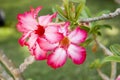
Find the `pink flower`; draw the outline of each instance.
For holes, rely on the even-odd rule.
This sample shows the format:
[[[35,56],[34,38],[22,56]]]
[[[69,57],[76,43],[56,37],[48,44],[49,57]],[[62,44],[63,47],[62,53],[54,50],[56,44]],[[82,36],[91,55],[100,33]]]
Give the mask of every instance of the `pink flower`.
[[[42,8],[43,7],[38,7],[35,9],[31,8],[30,11],[26,12],[22,14],[18,14],[18,18],[17,16],[18,22],[17,27],[18,31],[22,32],[23,34],[21,38],[19,40],[19,44],[20,42],[21,46],[25,46],[24,45],[28,46],[29,49],[32,55],[34,55],[37,60],[41,60],[46,59],[47,55],[47,51],[48,50],[51,50],[55,48],[56,47],[56,43],[60,41],[63,37],[63,36],[59,31],[58,33],[59,28],[58,25],[54,24],[56,23],[53,24],[52,19],[56,17],[57,14],[55,13],[51,15],[48,15],[37,17],[38,13]],[[44,50],[44,47],[47,47],[47,50],[46,50]],[[40,43],[42,45],[42,49],[40,45]]]
[[[86,51],[84,47],[79,46],[79,44],[84,42],[85,41],[87,37],[87,33],[86,31],[79,28],[79,26],[74,30],[70,32],[68,29],[69,24],[67,23],[64,25],[65,26],[60,28],[62,29],[58,30],[64,34],[64,38],[59,42],[59,46],[54,49],[54,50],[48,57],[47,64],[53,68],[58,68],[64,65],[66,61],[67,57],[68,57],[74,62],[72,63],[78,64],[78,65],[83,63],[85,61],[86,57]]]
[[[118,75],[118,78],[117,76],[116,80],[120,80],[120,75]]]

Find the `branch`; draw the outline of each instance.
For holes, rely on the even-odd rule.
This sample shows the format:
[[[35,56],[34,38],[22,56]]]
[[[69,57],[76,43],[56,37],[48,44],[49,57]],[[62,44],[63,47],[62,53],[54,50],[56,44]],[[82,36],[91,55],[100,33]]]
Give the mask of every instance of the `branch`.
[[[0,63],[0,80],[13,80],[13,79],[6,71]]]
[[[25,59],[24,61],[19,67],[20,72],[24,72],[25,69],[36,60],[34,58],[33,56],[30,56],[26,58]]]
[[[99,47],[103,50],[106,55],[111,56],[114,54],[107,48],[96,39],[95,38],[96,45],[97,43]]]
[[[120,15],[120,8],[119,8],[117,9],[115,10],[117,11],[107,14],[103,14],[102,16],[91,18],[81,19],[78,21],[83,23],[84,22],[91,22],[95,21],[108,19],[113,18],[119,15]]]
[[[20,73],[19,68],[18,70],[9,58],[8,60],[8,57],[3,53],[4,52],[0,50],[0,62],[2,62],[4,66],[8,69],[13,76],[15,80],[23,80],[23,79]]]
[[[117,68],[117,63],[115,62],[111,62],[111,76],[110,80],[115,80],[117,71],[116,72]]]
[[[110,80],[108,76],[103,73],[102,73],[100,69],[97,69],[98,74],[100,75],[103,80]]]
[[[117,68],[117,63],[115,62],[111,62],[111,75],[110,80],[115,80],[117,71],[116,72]],[[103,49],[104,53],[109,56],[113,56],[113,53],[102,44],[96,39],[95,38],[95,42],[99,45],[99,47]],[[102,76],[101,75],[101,77],[102,77]]]
[[[120,4],[120,0],[116,0],[114,1],[118,4]]]

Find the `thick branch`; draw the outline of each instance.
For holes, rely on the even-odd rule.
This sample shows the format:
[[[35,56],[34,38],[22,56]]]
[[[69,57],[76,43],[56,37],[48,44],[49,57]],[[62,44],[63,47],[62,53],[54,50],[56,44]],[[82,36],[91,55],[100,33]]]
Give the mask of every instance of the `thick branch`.
[[[102,16],[91,18],[81,19],[78,21],[83,22],[90,22],[102,20],[113,18],[119,15],[120,15],[120,8],[116,9],[116,11],[108,14],[103,14]]]
[[[13,79],[6,71],[0,63],[0,80],[13,80]]]
[[[10,59],[8,59],[8,57],[3,53],[4,52],[0,50],[0,60],[11,73],[14,77],[15,80],[23,80],[23,79],[20,73],[19,69],[16,68]]]

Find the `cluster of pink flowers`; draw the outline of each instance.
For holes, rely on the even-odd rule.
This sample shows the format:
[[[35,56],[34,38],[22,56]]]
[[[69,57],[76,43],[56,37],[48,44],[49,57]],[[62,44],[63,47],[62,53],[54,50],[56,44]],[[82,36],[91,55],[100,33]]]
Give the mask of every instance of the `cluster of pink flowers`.
[[[22,14],[18,14],[18,18],[17,16],[18,22],[17,27],[18,31],[22,32],[23,35],[22,36],[19,40],[20,45],[23,46],[28,46],[30,53],[34,56],[36,60],[47,60],[47,64],[53,68],[58,68],[64,65],[68,56],[73,62],[73,63],[77,64],[81,64],[85,61],[86,57],[86,51],[84,47],[79,46],[79,44],[84,42],[86,40],[87,36],[87,32],[84,30],[79,27],[81,26],[77,26],[74,30],[70,30],[70,23],[68,22],[56,23],[52,21],[57,15],[57,13],[55,13],[51,15],[37,16],[39,11],[43,8],[41,6],[35,9],[31,8],[30,11],[26,12]]]

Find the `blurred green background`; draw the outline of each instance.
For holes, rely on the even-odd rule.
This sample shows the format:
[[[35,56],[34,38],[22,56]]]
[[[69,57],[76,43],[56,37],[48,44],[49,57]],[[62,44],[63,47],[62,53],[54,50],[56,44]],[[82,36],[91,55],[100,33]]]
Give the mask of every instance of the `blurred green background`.
[[[6,17],[6,25],[2,27],[0,27],[0,49],[4,50],[4,52],[8,57],[12,59],[12,61],[16,64],[17,68],[21,62],[22,63],[23,62],[25,57],[29,56],[30,53],[26,47],[21,47],[18,43],[18,39],[19,39],[21,35],[16,29],[16,25],[17,21],[16,17],[18,13],[22,13],[29,10],[30,6],[32,6],[35,8],[38,6],[42,5],[43,7],[42,11],[40,11],[40,15],[51,14],[52,12],[52,7],[55,7],[55,5],[60,4],[61,4],[62,0],[0,0],[0,9],[2,9],[5,11]],[[95,69],[90,69],[89,66],[92,61],[96,58],[101,58],[103,57],[102,54],[104,53],[99,50],[95,53],[94,54],[91,50],[91,45],[87,47],[87,58],[84,64],[80,65],[75,65],[68,59],[65,65],[61,68],[55,70],[46,65],[46,61],[37,61],[29,66],[25,71],[23,74],[23,75],[25,78],[25,80],[101,80],[101,79]],[[111,30],[107,29],[101,30],[105,33],[100,39],[105,45],[109,47],[111,44],[118,43],[120,44],[120,16],[117,16],[116,18],[109,20],[99,21],[99,23],[108,24],[112,25],[113,29]],[[113,11],[117,8],[120,7],[120,4],[115,3],[114,0],[87,0],[87,4],[86,4],[90,9],[93,17],[96,16],[97,13],[103,10],[108,10]],[[106,65],[105,65],[103,69],[106,74],[109,74],[110,67]],[[120,69],[118,66],[118,73],[116,74],[120,74]],[[110,65],[109,63],[106,64]]]

